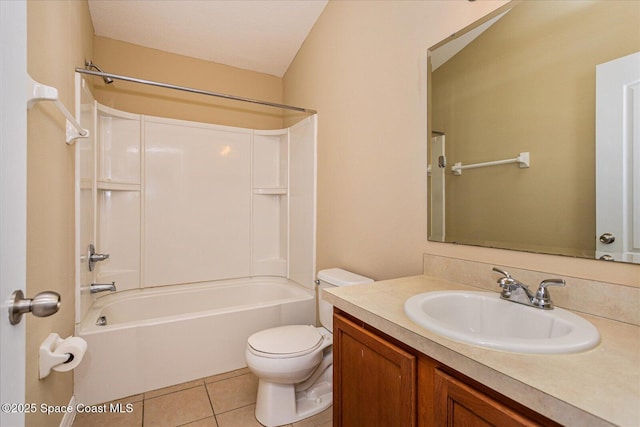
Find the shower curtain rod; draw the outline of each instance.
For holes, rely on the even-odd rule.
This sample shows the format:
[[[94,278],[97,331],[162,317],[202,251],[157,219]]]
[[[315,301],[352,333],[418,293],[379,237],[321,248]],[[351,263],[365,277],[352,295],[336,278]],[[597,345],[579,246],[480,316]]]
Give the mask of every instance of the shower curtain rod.
[[[246,102],[279,108],[312,114],[317,114],[316,110],[275,103],[221,93],[181,86],[154,81],[136,78],[120,75],[90,70],[83,68],[76,68],[75,71],[79,73],[86,74],[131,82],[171,89],[211,96]]]

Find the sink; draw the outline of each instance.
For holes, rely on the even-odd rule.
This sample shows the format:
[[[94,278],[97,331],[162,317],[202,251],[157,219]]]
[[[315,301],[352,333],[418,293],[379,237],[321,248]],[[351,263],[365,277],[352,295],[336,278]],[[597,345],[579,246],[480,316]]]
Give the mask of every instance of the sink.
[[[417,324],[442,336],[466,343],[489,348],[520,353],[543,354],[553,354],[574,353],[588,350],[597,346],[600,340],[599,332],[592,324],[582,317],[563,309],[544,310],[502,300],[497,293],[474,291],[435,291],[415,295],[406,300],[404,310],[408,317]]]

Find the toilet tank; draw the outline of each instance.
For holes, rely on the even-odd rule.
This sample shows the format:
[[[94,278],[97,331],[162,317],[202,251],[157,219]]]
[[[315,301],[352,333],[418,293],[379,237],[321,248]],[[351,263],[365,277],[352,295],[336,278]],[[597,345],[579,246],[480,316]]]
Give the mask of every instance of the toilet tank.
[[[322,289],[341,286],[346,286],[359,284],[372,283],[373,279],[366,277],[338,268],[324,269],[318,272],[319,288]],[[319,317],[321,325],[333,333],[333,321],[332,323],[333,305],[325,301],[321,297],[321,291],[319,291]]]

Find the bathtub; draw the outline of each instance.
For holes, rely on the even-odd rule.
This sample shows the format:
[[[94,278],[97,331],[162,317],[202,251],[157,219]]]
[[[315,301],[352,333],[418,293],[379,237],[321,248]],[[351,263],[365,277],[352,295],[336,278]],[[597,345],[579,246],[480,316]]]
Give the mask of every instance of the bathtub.
[[[267,328],[290,324],[315,324],[315,292],[286,279],[265,277],[183,285],[176,285],[119,292],[102,296],[97,299],[77,328],[76,334],[87,341],[87,351],[81,364],[74,371],[74,392],[78,402],[88,405],[100,403],[240,368],[246,366],[244,354],[247,338],[255,332]]]

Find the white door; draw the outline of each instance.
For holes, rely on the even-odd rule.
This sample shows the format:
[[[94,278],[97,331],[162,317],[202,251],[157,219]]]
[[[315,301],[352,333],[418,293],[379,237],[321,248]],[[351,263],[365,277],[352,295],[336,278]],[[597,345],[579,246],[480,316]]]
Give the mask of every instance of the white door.
[[[445,135],[437,135],[432,137],[431,152],[431,157],[429,167],[429,174],[431,178],[430,211],[430,234],[429,239],[433,241],[445,241],[445,174],[446,168],[445,145]]]
[[[0,206],[0,331],[0,403],[3,407],[0,411],[0,425],[20,427],[24,425],[24,414],[21,406],[10,406],[25,403],[25,321],[13,326],[9,323],[7,304],[14,290],[25,291],[26,275],[26,102],[27,95],[26,64],[26,1],[0,1]]]
[[[619,261],[640,263],[640,52],[596,66],[596,73],[596,258]]]

